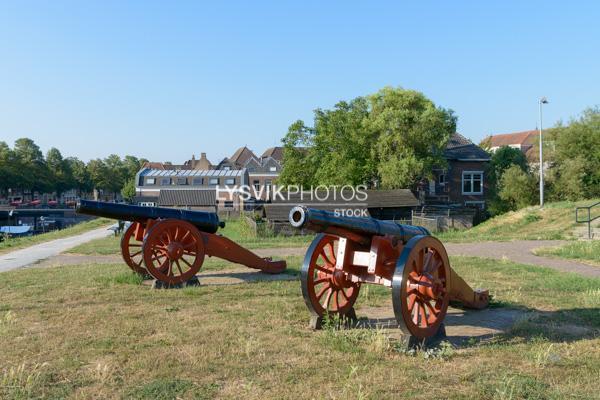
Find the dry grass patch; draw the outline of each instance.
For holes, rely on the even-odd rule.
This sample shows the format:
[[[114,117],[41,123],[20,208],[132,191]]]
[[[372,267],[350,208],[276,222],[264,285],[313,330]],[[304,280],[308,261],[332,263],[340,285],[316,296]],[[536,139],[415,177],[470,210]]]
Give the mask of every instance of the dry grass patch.
[[[151,290],[129,276],[124,265],[87,265],[57,268],[23,269],[2,274],[0,282],[0,316],[11,322],[0,324],[0,398],[125,398],[129,399],[278,398],[311,398],[521,399],[597,398],[597,380],[600,369],[599,338],[600,280],[587,279],[546,269],[472,258],[452,258],[454,266],[469,282],[492,289],[496,307],[508,305],[532,311],[513,331],[490,342],[474,343],[469,347],[407,354],[380,330],[326,330],[314,332],[307,328],[308,315],[297,280],[212,287],[208,286],[175,290]],[[360,294],[359,304],[389,304],[390,291],[373,288]],[[586,329],[574,335],[558,328],[571,325]],[[287,259],[297,272],[301,257]]]

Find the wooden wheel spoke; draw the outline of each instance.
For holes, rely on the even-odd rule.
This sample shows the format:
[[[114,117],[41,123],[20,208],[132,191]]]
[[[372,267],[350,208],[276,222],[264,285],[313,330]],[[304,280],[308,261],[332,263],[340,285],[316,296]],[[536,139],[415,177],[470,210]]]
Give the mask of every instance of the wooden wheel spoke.
[[[313,284],[315,286],[319,285],[319,284],[328,282],[330,278],[328,277],[324,277],[326,278],[321,278],[314,281]]]
[[[336,255],[334,251],[333,242],[328,242],[324,247],[324,251],[325,249],[329,250],[329,255],[330,253],[331,257],[334,261],[335,264],[335,261]]]
[[[428,325],[425,309],[425,307],[422,302],[420,305],[419,310],[421,318],[420,322],[422,326],[424,324],[426,328]]]
[[[438,312],[433,306],[432,306],[430,301],[429,301],[424,302],[424,303],[430,311],[430,315],[437,316]]]
[[[132,258],[138,255],[142,254],[142,250],[138,251],[134,253],[130,254],[130,258],[131,256]]]
[[[326,284],[316,295],[317,300],[321,300],[320,299],[324,294],[331,286],[330,284]]]
[[[185,258],[181,258],[182,261],[191,269],[192,269],[192,264],[189,263]]]
[[[332,262],[329,258],[324,250],[322,250],[319,254],[323,259],[326,264],[333,267],[334,265],[335,267],[335,262]]]
[[[417,294],[413,293],[409,295],[408,296],[408,301],[407,306],[408,310],[412,310],[414,306],[415,302],[417,298]]]
[[[330,286],[327,291],[327,296],[326,294],[325,300],[323,306],[326,310],[327,309],[329,308],[329,304],[331,300],[331,295],[333,291],[333,288]]]
[[[176,265],[179,271],[180,275],[183,275],[183,272],[180,265],[179,260],[175,260]]]
[[[338,300],[339,290],[334,290],[333,293],[333,298],[334,310],[338,310],[339,309],[339,305]]]
[[[195,257],[198,254],[195,251],[183,250],[183,255],[186,255]]]
[[[141,248],[142,246],[142,244],[138,243],[130,243],[129,242],[128,247],[136,247]]]
[[[331,275],[332,271],[323,266],[315,265],[315,268],[320,271],[328,275]]]
[[[187,238],[190,234],[190,232],[188,229],[185,234],[183,236],[180,241],[184,244]]]

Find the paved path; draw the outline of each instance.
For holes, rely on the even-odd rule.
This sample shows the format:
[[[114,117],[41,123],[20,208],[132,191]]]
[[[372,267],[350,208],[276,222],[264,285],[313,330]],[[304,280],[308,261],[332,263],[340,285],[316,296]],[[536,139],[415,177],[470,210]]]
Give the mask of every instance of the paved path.
[[[462,243],[444,243],[449,255],[459,255],[498,259],[507,259],[519,263],[543,266],[567,272],[572,272],[591,277],[600,277],[600,267],[596,267],[570,260],[537,256],[532,253],[535,248],[545,247],[560,246],[570,242],[558,240],[551,240],[539,241],[532,240],[528,241],[492,242]],[[118,263],[122,262],[120,255],[109,255],[105,256],[93,255],[58,254],[75,246],[93,239],[111,234],[105,227],[76,237],[61,239],[34,246],[30,248],[16,251],[0,256],[0,272],[36,263],[36,266],[47,267],[61,265],[75,265],[91,263]],[[261,256],[271,256],[275,258],[287,256],[303,256],[307,250],[303,247],[284,248],[254,249],[252,251]],[[57,241],[62,243],[54,245]]]
[[[0,272],[7,271],[29,265],[59,254],[74,247],[92,240],[108,236],[114,233],[106,228],[108,227],[104,227],[86,232],[79,235],[58,239],[42,243],[25,248],[0,255]]]
[[[566,272],[572,272],[591,277],[600,277],[600,268],[570,260],[538,256],[532,253],[534,249],[542,247],[549,247],[560,246],[569,243],[569,241],[553,240],[519,240],[521,241],[499,242],[457,243],[446,243],[445,246],[449,255],[459,255],[498,259],[508,259],[517,263],[538,265],[547,267]]]

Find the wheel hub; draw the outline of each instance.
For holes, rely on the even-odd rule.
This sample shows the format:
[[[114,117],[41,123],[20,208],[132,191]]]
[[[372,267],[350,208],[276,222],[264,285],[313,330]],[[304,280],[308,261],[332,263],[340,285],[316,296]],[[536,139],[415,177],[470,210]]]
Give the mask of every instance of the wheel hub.
[[[176,242],[172,242],[168,244],[167,249],[167,255],[170,260],[178,260],[183,254],[183,247],[180,243]]]

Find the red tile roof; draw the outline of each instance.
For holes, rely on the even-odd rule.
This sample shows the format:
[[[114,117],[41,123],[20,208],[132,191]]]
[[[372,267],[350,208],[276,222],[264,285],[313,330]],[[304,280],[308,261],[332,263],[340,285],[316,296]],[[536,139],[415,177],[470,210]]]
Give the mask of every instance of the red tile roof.
[[[499,134],[490,136],[490,147],[499,147],[503,146],[516,145],[533,144],[539,133],[537,130],[530,130],[526,131],[504,134]]]

